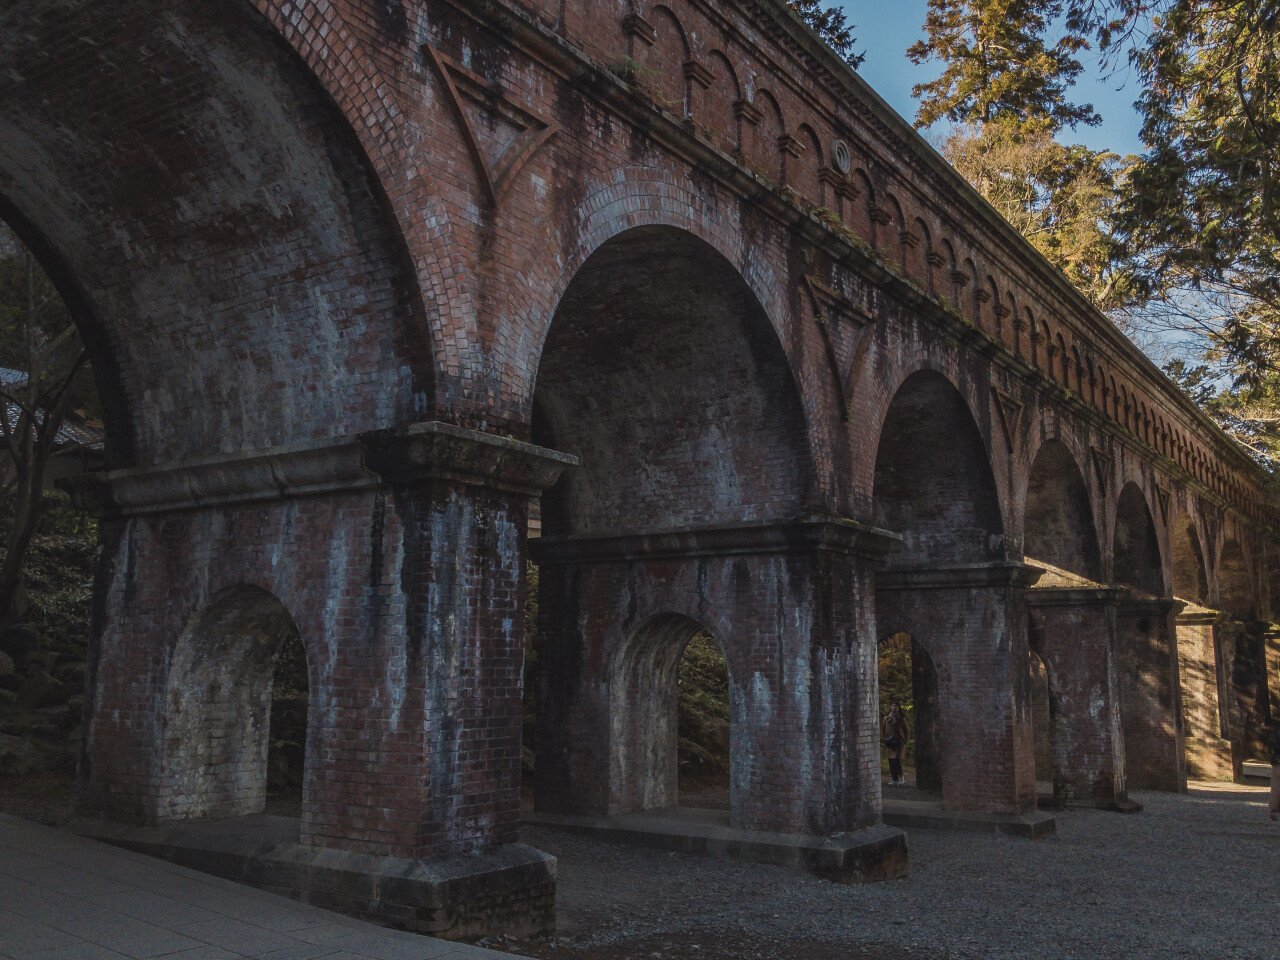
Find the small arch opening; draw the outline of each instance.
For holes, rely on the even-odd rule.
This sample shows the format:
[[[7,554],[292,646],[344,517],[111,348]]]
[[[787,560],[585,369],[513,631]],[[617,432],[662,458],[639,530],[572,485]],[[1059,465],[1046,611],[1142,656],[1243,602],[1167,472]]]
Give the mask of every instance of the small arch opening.
[[[1053,719],[1054,711],[1049,672],[1044,660],[1034,651],[1029,651],[1028,664],[1030,679],[1030,705],[1034,746],[1035,772],[1038,795],[1056,794]]]
[[[174,647],[167,683],[162,778],[168,794],[160,819],[224,818],[261,813],[267,808],[269,786],[273,786],[285,809],[300,809],[306,779],[307,673],[303,642],[293,617],[273,593],[243,584],[223,592],[200,609]],[[279,707],[274,693],[278,679],[281,684]],[[274,731],[281,733],[274,746]]]
[[[927,651],[906,632],[897,632],[884,638],[879,642],[878,661],[880,703],[882,762],[882,777],[889,789],[886,795],[891,798],[900,795],[893,787],[913,788],[917,793],[941,796],[942,776],[940,763],[941,731],[937,672]],[[902,739],[901,747],[893,749],[886,741],[895,733]],[[900,707],[903,717],[901,724],[894,721],[894,706]],[[896,753],[902,767],[892,762]]]

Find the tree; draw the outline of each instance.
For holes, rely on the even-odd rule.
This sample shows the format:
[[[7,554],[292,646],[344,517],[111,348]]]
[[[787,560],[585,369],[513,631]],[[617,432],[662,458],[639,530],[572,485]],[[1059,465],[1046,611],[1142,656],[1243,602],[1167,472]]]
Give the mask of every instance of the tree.
[[[851,67],[856,69],[862,62],[865,57],[860,53],[855,52],[856,39],[854,33],[854,26],[847,22],[846,14],[839,8],[826,5],[819,0],[787,0],[788,6],[799,14],[804,21]]]
[[[1207,364],[1191,365],[1179,357],[1165,364],[1165,371],[1182,390],[1217,421],[1227,433],[1248,450],[1260,464],[1274,471],[1280,463],[1280,375],[1265,376],[1248,385],[1225,383],[1219,368]]]
[[[1136,291],[1122,246],[1112,227],[1123,169],[1122,159],[1114,153],[1060,144],[1054,137],[1065,127],[1100,122],[1091,105],[1073,103],[1066,95],[1083,68],[1074,55],[1088,45],[1081,33],[1069,30],[1051,46],[1045,39],[1050,24],[1063,13],[1056,0],[930,0],[925,25],[926,36],[907,51],[916,63],[938,58],[946,65],[938,79],[915,87],[913,92],[922,99],[916,125],[926,127],[944,119],[958,125],[941,147],[945,156],[997,210],[1102,310],[1128,305]]]
[[[914,86],[912,93],[921,100],[916,125],[927,128],[943,118],[955,123],[1049,123],[1052,133],[1064,126],[1095,125],[1101,120],[1091,105],[1071,103],[1066,93],[1083,69],[1075,54],[1089,45],[1080,32],[1068,31],[1050,46],[1044,38],[1050,22],[1061,13],[1060,0],[929,0],[924,38],[908,48],[908,56],[916,64],[939,59],[945,66],[938,79]]]
[[[1068,0],[1065,18],[1071,30],[1094,38],[1112,63],[1127,59],[1143,85],[1137,104],[1143,118],[1142,136],[1147,148],[1130,173],[1129,188],[1116,212],[1117,234],[1133,254],[1138,283],[1145,287],[1145,308],[1136,315],[1151,336],[1195,336],[1202,362],[1170,373],[1204,370],[1216,387],[1203,401],[1206,410],[1258,455],[1275,457],[1275,424],[1280,418],[1280,221],[1280,4],[1273,0]]]
[[[1153,19],[1149,39],[1130,53],[1146,88],[1137,103],[1144,119],[1142,137],[1149,148],[1132,173],[1132,188],[1118,213],[1118,225],[1143,260],[1143,276],[1155,298],[1184,298],[1188,290],[1206,294],[1219,308],[1210,343],[1242,383],[1259,386],[1280,371],[1280,146],[1280,4],[1267,0],[1212,4],[1197,0],[1167,2]]]
[[[943,155],[1002,215],[1100,309],[1109,310],[1129,304],[1137,293],[1125,250],[1111,228],[1123,178],[1123,160],[1115,153],[1063,145],[1053,138],[1051,124],[1042,118],[1039,122],[1000,120],[958,127],[943,144]]]
[[[32,256],[7,228],[0,233],[0,363],[22,374],[0,381],[0,434],[10,461],[0,476],[0,496],[11,499],[11,522],[6,532],[4,558],[0,565],[0,627],[10,624],[20,614],[24,564],[42,512],[46,470],[58,435],[77,396],[91,398],[93,387],[87,377],[86,353],[63,302]]]

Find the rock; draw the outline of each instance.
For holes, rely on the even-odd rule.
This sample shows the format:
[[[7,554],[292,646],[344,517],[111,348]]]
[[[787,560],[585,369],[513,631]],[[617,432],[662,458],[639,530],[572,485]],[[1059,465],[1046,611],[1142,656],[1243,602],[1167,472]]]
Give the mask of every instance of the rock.
[[[65,686],[43,671],[35,671],[29,675],[18,691],[19,701],[25,708],[32,709],[66,703],[67,696]]]
[[[26,624],[15,624],[0,633],[0,650],[12,657],[19,666],[24,665],[28,655],[37,649],[40,643],[39,633],[32,627]]]
[[[45,765],[43,754],[31,743],[21,738],[0,734],[0,775],[21,775],[40,769]]]
[[[17,695],[14,691],[0,688],[0,705],[5,705],[17,703]]]
[[[8,653],[0,652],[0,677],[7,677],[16,674],[16,665],[12,657]]]

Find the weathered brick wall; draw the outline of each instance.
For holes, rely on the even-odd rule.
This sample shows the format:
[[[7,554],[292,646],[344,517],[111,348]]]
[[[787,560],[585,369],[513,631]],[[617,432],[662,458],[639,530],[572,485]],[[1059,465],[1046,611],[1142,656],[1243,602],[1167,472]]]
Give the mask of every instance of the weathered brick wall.
[[[1178,656],[1176,636],[1167,607],[1156,600],[1123,605],[1117,623],[1117,672],[1121,696],[1126,780],[1130,789],[1151,789],[1177,791],[1185,788],[1186,765],[1183,747],[1184,727],[1178,673]]]
[[[1227,738],[1229,731],[1224,728],[1221,700],[1223,693],[1220,671],[1223,658],[1220,653],[1216,625],[1217,618],[1213,613],[1187,611],[1179,617],[1177,627],[1180,681],[1185,732],[1186,765],[1188,776],[1200,779],[1232,779],[1234,774],[1231,744]]]
[[[980,572],[970,570],[953,579],[945,569],[935,576],[905,578],[888,590],[881,575],[876,596],[876,627],[885,633],[905,632],[926,649],[937,672],[938,692],[937,738],[942,804],[953,809],[1021,812],[1035,807],[1035,754],[1030,712],[1030,679],[1027,667],[1027,612],[1019,579],[1021,567]]]
[[[303,837],[310,842],[369,853],[432,857],[515,840],[518,793],[525,506],[508,495],[482,495],[445,485],[324,497],[108,523],[100,599],[94,627],[94,680],[81,793],[84,812],[150,822],[251,811],[263,801],[263,782],[231,763],[216,763],[182,708],[217,714],[218,697],[238,698],[240,731],[251,730],[265,715],[270,673],[260,657],[227,663],[230,619],[241,616],[246,632],[272,627],[274,612],[262,610],[261,597],[270,597],[295,620],[307,655],[311,693],[303,808]],[[205,723],[205,735],[216,736],[216,724]]]
[[[1116,634],[1114,598],[1086,590],[1059,592],[1033,589],[1029,593],[1030,612],[1029,643],[1046,664],[1053,706],[1051,739],[1055,798],[1062,802],[1106,806],[1126,798],[1126,755],[1121,716],[1121,693],[1114,653]]]
[[[905,537],[889,566],[939,571],[1060,551],[1072,571],[1154,593],[1269,612],[1265,522],[1276,516],[1251,465],[869,93],[771,0],[637,2],[586,0],[257,3],[206,5],[36,3],[8,12],[0,48],[0,211],[15,218],[77,306],[108,407],[112,465],[148,467],[437,419],[565,447],[583,456],[583,470],[551,497],[551,531],[661,533],[674,527],[792,519],[807,512],[882,523]],[[83,796],[95,811],[150,820],[243,808],[256,793],[256,741],[218,735],[235,713],[253,730],[260,690],[246,687],[189,725],[167,699],[180,675],[213,690],[185,631],[227,590],[249,584],[274,596],[305,638],[315,683],[304,830],[317,842],[373,852],[447,853],[514,837],[525,507],[517,495],[406,486],[404,478],[375,492],[329,491],[247,504],[170,503],[171,512],[111,522],[97,600],[95,689]],[[647,594],[653,613],[689,613],[701,569],[731,631],[743,700],[740,821],[819,830],[875,817],[873,639],[908,628],[938,665],[944,793],[951,806],[1024,810],[1033,800],[1024,599],[1014,571],[1001,586],[907,585],[870,615],[874,587],[859,563],[789,557],[734,566],[674,559],[661,591],[650,569],[557,588],[561,632],[575,610],[595,610],[600,639],[635,615],[623,602]],[[1125,729],[1177,729],[1177,679],[1161,672],[1161,632],[1133,626],[1121,702],[1145,704]],[[1188,727],[1209,744],[1208,700],[1224,676],[1215,645],[1195,626],[1177,635]],[[262,607],[225,635],[265,652],[276,614]],[[777,701],[779,685],[812,670],[817,707]],[[1178,762],[1166,739],[1143,763],[1153,767]],[[1070,514],[1057,492],[1070,476]]]
[[[857,558],[799,547],[759,546],[760,528],[736,528],[715,536],[715,546],[683,544],[664,557],[645,558],[658,544],[602,542],[599,559],[571,558],[575,550],[593,550],[591,541],[552,541],[538,546],[542,589],[538,636],[539,710],[536,804],[545,812],[615,814],[676,804],[675,673],[685,643],[700,628],[711,633],[727,656],[731,695],[731,822],[742,829],[825,835],[876,823],[880,815],[879,741],[875,691],[876,651],[868,603],[870,568]]]

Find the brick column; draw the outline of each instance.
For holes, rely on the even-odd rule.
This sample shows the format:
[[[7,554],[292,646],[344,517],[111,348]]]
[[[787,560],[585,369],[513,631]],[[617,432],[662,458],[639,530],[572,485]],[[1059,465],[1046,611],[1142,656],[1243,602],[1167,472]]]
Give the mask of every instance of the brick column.
[[[91,479],[80,490],[106,518],[92,653],[93,675],[79,803],[83,814],[161,826],[261,810],[261,783],[247,775],[265,758],[264,716],[270,694],[271,630],[292,619],[307,655],[310,686],[306,771],[301,824],[275,848],[237,851],[238,873],[327,904],[426,932],[458,936],[547,929],[554,921],[554,860],[518,843],[525,549],[528,500],[573,460],[550,451],[436,422],[313,446],[285,448]],[[240,670],[242,649],[261,651],[248,670]],[[186,846],[205,842],[194,830]]]
[[[1238,776],[1245,760],[1267,761],[1268,753],[1267,745],[1271,704],[1267,680],[1267,625],[1259,620],[1245,622],[1232,620],[1219,624],[1220,639],[1219,648],[1223,653],[1231,691],[1228,728],[1233,746],[1233,765]]]
[[[1044,581],[1027,592],[1030,648],[1041,657],[1049,673],[1055,798],[1061,803],[1103,807],[1126,806],[1125,749],[1115,655],[1116,605],[1123,591],[1099,586],[1045,586]]]
[[[961,811],[1022,813],[1036,806],[1034,752],[1031,726],[1025,592],[1041,571],[1021,563],[995,563],[951,568],[886,571],[876,575],[876,612],[879,637],[905,631],[929,653],[937,672],[939,716],[936,734],[944,807]]]
[[[1121,695],[1121,709],[1125,742],[1125,769],[1127,785],[1132,790],[1146,789],[1178,792],[1185,791],[1187,774],[1183,740],[1184,726],[1178,671],[1178,655],[1174,619],[1184,606],[1181,601],[1131,595],[1119,604],[1117,622],[1117,666]]]
[[[1223,701],[1224,685],[1219,647],[1218,625],[1223,616],[1217,611],[1189,605],[1176,618],[1179,676],[1184,721],[1186,769],[1189,777],[1210,780],[1232,780],[1234,776],[1232,751]]]
[[[676,805],[675,668],[685,641],[697,629],[708,629],[727,654],[731,688],[731,825],[744,830],[827,836],[880,822],[880,799],[876,648],[871,605],[871,558],[883,555],[891,538],[849,521],[821,519],[635,536],[548,538],[534,544],[542,585],[537,649],[540,680],[536,804],[540,813],[613,815]]]

